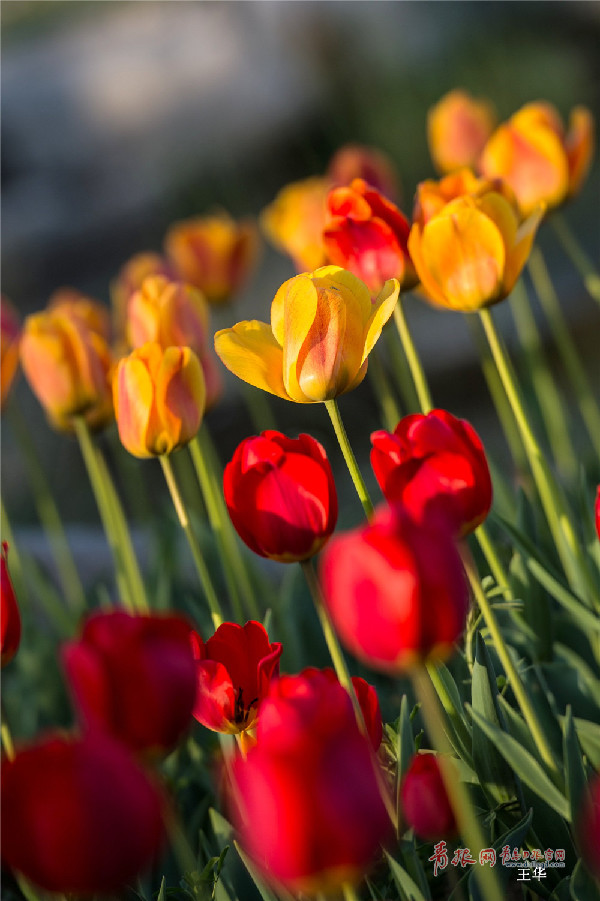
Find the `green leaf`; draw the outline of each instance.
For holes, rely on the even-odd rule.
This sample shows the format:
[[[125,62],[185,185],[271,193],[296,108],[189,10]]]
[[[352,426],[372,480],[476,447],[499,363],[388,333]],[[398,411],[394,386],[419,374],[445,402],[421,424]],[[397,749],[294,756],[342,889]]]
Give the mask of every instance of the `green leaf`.
[[[166,880],[164,876],[162,876],[160,888],[156,901],[166,901]]]
[[[530,829],[534,811],[530,809],[526,815],[514,826],[500,836],[492,845],[498,857],[503,846],[507,844],[512,848],[522,846]],[[457,901],[464,897],[463,888],[466,881],[469,887],[469,894],[472,901],[485,901],[472,869],[464,875],[449,897],[448,901]],[[497,861],[496,865],[499,879],[504,889],[511,879],[514,873],[512,869],[504,867]]]
[[[580,807],[581,798],[586,788],[587,780],[570,707],[568,705],[563,722],[563,757],[565,769],[566,792],[571,814],[571,822],[575,823]]]
[[[389,853],[384,852],[390,866],[391,872],[402,901],[428,901],[418,887],[406,871]]]
[[[580,859],[574,868],[570,884],[570,896],[573,901],[599,901],[600,893],[597,883],[584,866]]]
[[[292,896],[286,891],[279,889],[277,895],[263,883],[250,859],[241,849],[238,843],[234,842],[235,847],[240,857],[252,879],[263,901],[279,901],[279,899],[284,899],[284,901],[293,901]]]
[[[583,751],[588,758],[594,769],[600,769],[600,724],[575,717],[574,722],[577,735]]]
[[[403,694],[401,702],[400,714],[398,722],[398,730],[396,738],[397,758],[397,786],[398,788],[415,752],[415,745],[410,716],[407,696]]]
[[[537,750],[532,736],[524,720],[516,710],[511,706],[503,695],[498,695],[499,706],[505,718],[510,733],[519,743],[524,748],[528,750],[533,756],[537,756]]]
[[[532,755],[521,746],[514,738],[486,720],[476,712],[472,711],[474,719],[479,725],[520,779],[535,793],[552,807],[565,819],[570,821],[570,809],[566,799],[550,780],[545,772]]]

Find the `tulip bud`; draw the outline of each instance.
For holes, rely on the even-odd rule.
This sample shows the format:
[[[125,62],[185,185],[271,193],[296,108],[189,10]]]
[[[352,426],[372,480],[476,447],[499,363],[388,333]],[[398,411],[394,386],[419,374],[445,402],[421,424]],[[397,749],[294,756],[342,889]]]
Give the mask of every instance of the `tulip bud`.
[[[93,332],[97,333],[108,343],[111,337],[110,318],[108,309],[101,303],[91,298],[74,288],[70,287],[63,287],[55,290],[49,298],[47,310],[54,312],[62,312],[77,319]]]
[[[134,292],[140,289],[145,279],[151,276],[163,276],[167,278],[173,278],[174,274],[171,267],[165,258],[158,253],[148,252],[141,252],[131,257],[121,268],[112,282],[110,288],[111,303],[113,308],[113,316],[115,327],[115,332],[119,339],[123,338],[126,329],[127,307],[129,299]]]
[[[4,864],[18,871],[42,889],[74,896],[115,893],[153,863],[161,847],[163,835],[162,820],[163,798],[155,784],[130,756],[123,746],[101,734],[85,739],[50,737],[19,751],[13,761],[5,760],[2,765],[2,858]]]
[[[432,753],[420,753],[414,756],[403,778],[400,789],[400,796],[403,819],[407,827],[412,828],[418,837],[425,841],[432,841],[453,836],[457,830],[455,818],[444,785],[437,757]]]
[[[382,430],[372,434],[371,464],[381,489],[389,504],[400,503],[418,520],[423,520],[427,511],[435,510],[445,514],[454,522],[461,537],[474,530],[485,520],[492,504],[492,482],[484,450],[478,435],[467,421],[458,419],[444,410],[433,410],[428,415],[412,414],[401,420],[393,433]]]
[[[280,191],[272,203],[263,210],[260,219],[260,225],[267,238],[277,249],[291,257],[297,272],[312,271],[325,264],[327,260],[322,237],[326,219],[326,198],[331,185],[328,177],[316,176],[288,184]]]
[[[201,365],[195,353],[188,347],[170,347],[164,350],[157,343],[147,343],[119,361],[113,380],[113,392],[115,411],[120,439],[127,450],[136,457],[143,458],[168,454],[189,442],[197,433],[203,418],[205,402],[205,385]]]
[[[85,623],[81,637],[63,647],[63,664],[78,712],[87,729],[111,735],[137,752],[152,753],[169,751],[176,745],[190,725],[196,690],[195,664],[189,641],[190,625],[178,615],[133,616],[120,611],[91,615]]]
[[[443,173],[449,173],[465,167],[473,167],[495,126],[497,118],[493,105],[486,100],[478,101],[462,90],[452,90],[429,110],[427,118],[427,132],[430,155],[436,168]]]
[[[0,305],[0,409],[3,409],[17,370],[19,359],[19,343],[21,330],[19,317],[16,310],[3,294]]]
[[[1,571],[0,592],[0,605],[1,609],[0,624],[0,642],[1,664],[2,668],[9,663],[16,653],[20,644],[21,632],[21,619],[19,609],[7,566],[8,542],[2,542],[0,564]]]
[[[468,592],[460,557],[446,519],[416,523],[403,509],[381,509],[372,523],[333,538],[321,559],[321,579],[325,603],[341,641],[350,652],[370,666],[394,676],[427,659],[443,659],[451,655],[454,644],[464,629],[468,606]]]
[[[332,471],[324,449],[315,439],[305,433],[294,440],[274,431],[265,431],[259,436],[246,439],[239,445],[224,473],[224,492],[226,504],[233,524],[243,541],[257,554],[285,563],[308,559],[318,552],[332,534],[337,520],[337,496]]]
[[[398,198],[399,193],[398,176],[393,162],[389,156],[377,148],[354,144],[346,144],[336,151],[329,163],[327,172],[333,187],[349,185],[354,179],[363,179],[369,186],[394,201]]]

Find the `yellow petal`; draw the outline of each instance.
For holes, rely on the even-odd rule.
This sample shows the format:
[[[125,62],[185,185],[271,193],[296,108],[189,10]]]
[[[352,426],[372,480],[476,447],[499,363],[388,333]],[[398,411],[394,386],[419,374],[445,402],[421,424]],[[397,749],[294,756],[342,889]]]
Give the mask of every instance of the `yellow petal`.
[[[510,293],[520,274],[529,256],[536,233],[545,212],[545,205],[540,205],[519,227],[516,234],[514,244],[507,255],[504,279],[504,294]]]
[[[565,141],[565,149],[567,154],[569,169],[569,196],[577,193],[588,172],[594,152],[594,118],[588,109],[582,106],[578,106],[573,109],[570,115],[568,132]]]
[[[445,295],[442,289],[438,284],[427,267],[422,252],[423,225],[417,221],[412,225],[407,244],[410,256],[420,281],[421,289],[429,301],[434,304],[443,307],[448,307]]]
[[[148,450],[147,437],[154,400],[154,390],[148,369],[142,360],[132,357],[121,359],[118,365],[113,382],[114,402],[118,428],[120,439],[127,450],[136,457],[145,458],[152,456],[152,452]]]
[[[304,393],[299,383],[299,372],[298,361],[301,351],[317,315],[318,299],[317,289],[308,275],[301,275],[286,283],[287,289],[284,298],[283,379],[286,391],[292,399],[298,402],[308,402],[312,401]]]
[[[283,369],[283,352],[276,340],[270,327],[265,323],[254,320],[237,323],[233,328],[218,331],[215,336],[215,351],[226,367],[238,377],[249,384],[286,399],[290,398],[284,387],[282,375]]]
[[[379,337],[383,327],[391,316],[398,299],[400,288],[400,284],[398,280],[394,278],[386,281],[380,293],[374,302],[372,310],[367,326],[361,363],[365,361]]]
[[[188,347],[172,347],[165,350],[157,377],[155,389],[156,405],[165,439],[161,448],[155,447],[156,453],[167,453],[194,437],[200,427],[205,403],[205,389],[202,369],[196,354]]]
[[[300,275],[289,279],[283,283],[277,292],[271,305],[271,327],[274,337],[281,347],[283,347],[285,335],[284,318],[284,312],[285,298],[289,289],[291,284],[298,278],[309,278],[307,272]]]
[[[363,318],[363,323],[366,323],[371,313],[371,294],[365,283],[351,272],[339,266],[330,265],[319,268],[312,273],[313,281],[317,287],[324,287],[332,285],[339,288],[346,297],[349,293],[358,304]]]

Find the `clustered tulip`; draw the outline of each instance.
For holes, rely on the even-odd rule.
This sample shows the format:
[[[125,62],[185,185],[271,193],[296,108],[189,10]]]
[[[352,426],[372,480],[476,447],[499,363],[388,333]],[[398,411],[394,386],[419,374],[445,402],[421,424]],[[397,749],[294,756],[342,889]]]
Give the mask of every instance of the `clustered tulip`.
[[[11,661],[18,649],[21,637],[21,618],[7,563],[8,549],[8,543],[2,541],[0,563],[0,644],[1,664],[2,668]]]
[[[457,831],[456,821],[445,788],[437,757],[431,753],[419,753],[413,757],[400,785],[400,796],[402,817],[406,826],[413,829],[418,837],[426,841],[434,841],[444,838],[451,838]]]
[[[433,510],[444,513],[454,522],[461,537],[472,531],[485,520],[492,504],[492,486],[490,473],[482,443],[470,424],[443,410],[433,410],[428,415],[412,414],[401,420],[393,433],[382,430],[371,435],[373,447],[371,454],[372,467],[381,489],[389,503],[400,503],[420,522]]]
[[[21,331],[20,319],[15,308],[6,297],[2,296],[0,303],[0,410],[4,407],[9,392],[17,371],[19,360],[19,343]]]
[[[331,468],[324,449],[319,442],[304,433],[294,440],[276,431],[265,431],[259,436],[247,438],[239,445],[224,472],[224,494],[231,521],[242,539],[256,554],[283,562],[305,560],[317,553],[330,537],[336,525],[338,511],[336,490]]]
[[[359,732],[350,698],[338,682],[319,672],[310,675],[284,676],[272,683],[269,693],[262,704],[257,730],[257,744],[249,750],[246,759],[236,758],[233,769],[233,815],[243,846],[268,882],[283,885],[292,892],[334,891],[344,883],[357,880],[374,861],[382,844],[389,838],[390,824],[376,775],[376,761],[369,741]]]
[[[477,100],[463,90],[456,89],[449,92],[429,110],[427,118],[427,135],[430,154],[436,169],[442,173],[449,173],[464,167],[474,167],[485,144],[494,129],[497,119],[496,113],[491,103],[486,100]]]
[[[280,397],[300,403],[314,403],[331,399],[358,386],[366,374],[369,354],[379,337],[383,327],[392,314],[399,292],[399,283],[395,278],[387,281],[378,297],[372,302],[369,290],[363,282],[351,273],[337,266],[327,266],[292,278],[282,285],[271,304],[271,325],[254,320],[240,322],[232,328],[218,331],[215,336],[215,348],[224,365],[244,381]]]

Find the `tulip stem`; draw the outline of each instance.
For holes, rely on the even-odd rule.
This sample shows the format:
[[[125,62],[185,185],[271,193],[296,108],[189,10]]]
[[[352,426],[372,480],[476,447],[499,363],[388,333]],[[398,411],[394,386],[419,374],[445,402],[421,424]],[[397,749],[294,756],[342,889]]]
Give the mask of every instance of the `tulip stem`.
[[[369,521],[372,518],[374,509],[364,481],[359,469],[340,415],[338,407],[335,399],[323,401],[329,415],[340,447],[352,479],[366,516]]]
[[[438,760],[443,781],[461,836],[477,860],[481,850],[487,846],[468,792],[463,782],[457,777],[457,773],[449,758],[452,752],[443,729],[443,713],[426,669],[418,665],[412,674],[413,685],[417,696],[421,703],[421,711],[433,744],[439,755]],[[487,901],[503,901],[503,894],[497,878],[496,870],[486,866],[475,866],[474,875],[481,889],[482,895]]]
[[[359,901],[359,898],[353,886],[348,883],[344,883],[342,887],[342,892],[344,901]]]
[[[600,303],[600,275],[572,232],[563,216],[555,211],[549,218],[550,223],[575,267],[583,279],[586,288],[591,297]]]
[[[506,572],[499,558],[495,547],[484,524],[482,524],[476,529],[474,533],[479,545],[498,587],[504,595],[505,599],[512,600],[514,597]]]
[[[374,393],[379,403],[383,415],[384,425],[386,429],[393,431],[401,417],[400,412],[390,385],[385,369],[376,349],[369,355],[369,365],[368,372],[373,384]]]
[[[427,381],[422,364],[411,335],[401,298],[399,298],[394,308],[393,316],[410,370],[422,412],[426,414],[431,411],[433,405]]]
[[[558,776],[558,771],[554,756],[548,743],[543,729],[539,722],[533,705],[508,650],[493,610],[482,587],[475,563],[466,545],[462,545],[461,554],[465,570],[476,601],[480,609],[499,658],[525,720],[533,738],[541,758],[554,778]]]
[[[1,742],[6,754],[7,759],[10,761],[14,760],[15,756],[14,745],[10,728],[8,724],[4,704],[2,701],[1,710],[1,718],[2,720],[0,729],[1,731]]]
[[[218,598],[196,537],[191,525],[184,502],[179,489],[171,462],[167,454],[159,457],[167,485],[181,526],[186,536],[199,578],[206,597],[215,630],[224,621]]]

